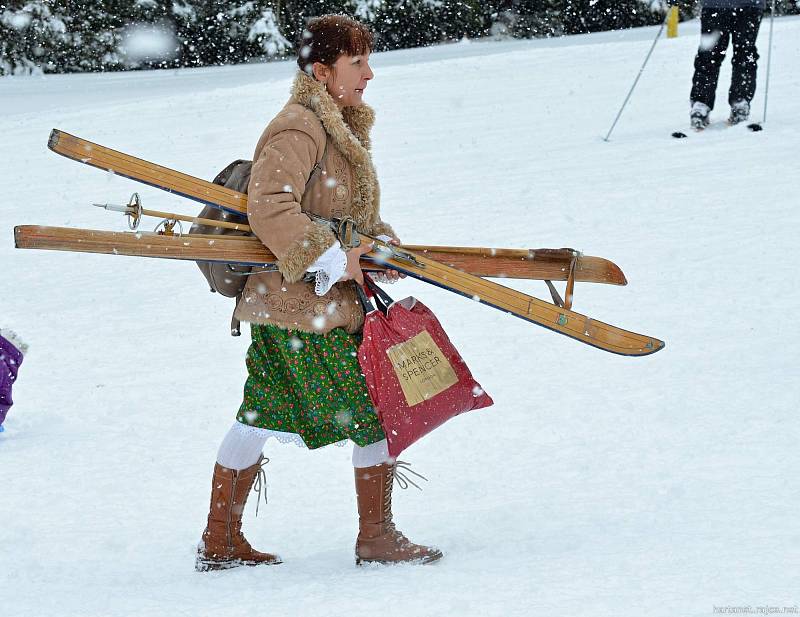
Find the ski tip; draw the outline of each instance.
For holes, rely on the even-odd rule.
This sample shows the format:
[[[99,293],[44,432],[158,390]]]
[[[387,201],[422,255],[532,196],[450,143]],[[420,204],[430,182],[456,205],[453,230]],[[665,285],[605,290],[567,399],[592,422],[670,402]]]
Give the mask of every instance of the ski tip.
[[[19,249],[26,249],[32,247],[31,232],[34,232],[34,226],[25,225],[14,226],[14,248]]]
[[[665,348],[665,342],[661,340],[652,338],[649,342],[647,342],[644,348],[639,350],[639,353],[634,355],[640,356],[644,356],[651,355]]]
[[[58,144],[62,132],[57,129],[52,129],[48,141],[48,148],[53,151]]]
[[[759,123],[755,122],[757,123],[752,123],[747,126],[748,129],[753,132],[758,132],[763,130],[763,126]]]
[[[671,134],[672,138],[680,139],[687,138],[687,134],[681,131],[676,131]]]

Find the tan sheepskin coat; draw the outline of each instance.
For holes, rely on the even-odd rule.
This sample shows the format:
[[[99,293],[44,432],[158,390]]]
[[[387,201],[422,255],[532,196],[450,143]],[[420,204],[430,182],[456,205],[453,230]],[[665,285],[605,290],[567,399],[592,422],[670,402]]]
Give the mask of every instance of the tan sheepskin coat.
[[[254,233],[278,258],[279,272],[254,273],[249,278],[235,313],[240,320],[324,334],[336,327],[343,327],[353,334],[363,326],[363,312],[356,295],[354,282],[336,283],[324,297],[316,296],[313,283],[302,280],[309,266],[337,241],[329,227],[310,220],[305,211],[328,218],[349,215],[366,234],[396,236],[391,228],[381,221],[379,213],[379,186],[370,153],[370,131],[374,121],[374,111],[367,106],[339,108],[321,83],[299,71],[293,85],[290,101],[266,128],[256,146],[248,192],[248,219]]]

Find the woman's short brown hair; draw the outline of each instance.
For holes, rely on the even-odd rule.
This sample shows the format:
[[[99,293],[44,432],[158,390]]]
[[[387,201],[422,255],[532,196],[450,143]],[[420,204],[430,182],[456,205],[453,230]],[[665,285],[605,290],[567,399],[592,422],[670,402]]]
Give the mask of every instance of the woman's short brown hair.
[[[345,55],[353,56],[366,54],[372,51],[374,40],[373,34],[367,26],[347,16],[332,14],[318,17],[309,20],[299,40],[297,61],[300,69],[311,75],[313,63],[319,62],[328,66],[333,65],[340,56]]]

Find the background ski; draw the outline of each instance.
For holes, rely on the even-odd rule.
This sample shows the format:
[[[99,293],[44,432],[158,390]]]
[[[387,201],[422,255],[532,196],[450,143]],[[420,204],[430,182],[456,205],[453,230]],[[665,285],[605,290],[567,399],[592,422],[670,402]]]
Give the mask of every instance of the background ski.
[[[678,130],[671,133],[671,137],[679,139],[684,139],[696,134],[701,134],[710,130],[711,131],[723,129],[732,128],[737,125],[732,125],[726,120],[713,122],[703,129],[694,129],[690,127],[683,130]],[[751,132],[758,132],[763,130],[763,126],[757,122],[746,124],[747,129]],[[743,122],[739,124],[745,124]]]
[[[151,232],[122,232],[29,225],[15,227],[15,247],[20,248],[69,251],[222,263],[232,263],[255,266],[274,265],[277,259],[256,237],[188,234],[178,236],[162,235]],[[427,256],[477,276],[559,281],[567,280],[570,261],[574,253],[569,249],[553,249],[525,250],[454,247],[402,246],[413,251],[420,251]],[[578,256],[575,272],[575,280],[621,285],[628,284],[617,265],[602,258]],[[367,271],[379,271],[386,268],[375,263],[365,264]]]

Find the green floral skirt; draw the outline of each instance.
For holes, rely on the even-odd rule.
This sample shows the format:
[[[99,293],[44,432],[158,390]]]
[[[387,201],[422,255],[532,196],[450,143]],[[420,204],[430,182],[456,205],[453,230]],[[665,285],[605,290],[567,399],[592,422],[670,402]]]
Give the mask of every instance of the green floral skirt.
[[[339,327],[324,335],[282,329],[276,326],[251,323],[251,342],[246,359],[248,377],[245,384],[243,402],[237,415],[238,421],[250,426],[299,435],[309,449],[313,449],[347,439],[363,446],[383,440],[385,436],[372,405],[357,357],[360,338]]]

